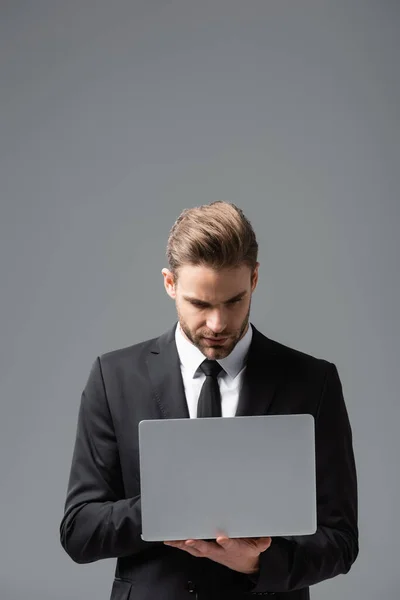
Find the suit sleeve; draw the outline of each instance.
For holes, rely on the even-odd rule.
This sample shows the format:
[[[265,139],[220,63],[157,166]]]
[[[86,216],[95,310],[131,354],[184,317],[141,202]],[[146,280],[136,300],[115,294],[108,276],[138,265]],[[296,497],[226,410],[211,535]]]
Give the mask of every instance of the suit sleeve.
[[[151,545],[141,540],[141,503],[139,495],[131,498],[125,498],[120,466],[118,449],[112,420],[107,401],[99,357],[94,363],[81,398],[76,435],[63,518],[60,525],[60,540],[63,547],[70,557],[77,563],[89,563],[105,558],[125,556],[137,553]]]
[[[310,586],[340,574],[347,573],[358,555],[358,535],[357,476],[352,444],[352,433],[343,396],[341,382],[335,365],[328,363],[328,368],[320,401],[315,418],[317,510],[317,530],[315,534],[306,536],[278,537],[272,539],[272,544],[260,557],[260,571],[253,581],[252,593],[263,592],[288,592]]]

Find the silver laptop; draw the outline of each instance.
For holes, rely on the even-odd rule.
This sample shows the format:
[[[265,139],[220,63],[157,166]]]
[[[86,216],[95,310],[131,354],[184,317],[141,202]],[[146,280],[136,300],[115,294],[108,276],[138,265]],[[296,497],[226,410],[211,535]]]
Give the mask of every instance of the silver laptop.
[[[141,483],[142,539],[146,541],[160,541],[194,539],[212,539],[223,532],[230,537],[286,536],[313,534],[316,530],[316,495],[314,417],[307,414],[292,415],[275,415],[222,418],[143,420],[139,424],[140,474]]]

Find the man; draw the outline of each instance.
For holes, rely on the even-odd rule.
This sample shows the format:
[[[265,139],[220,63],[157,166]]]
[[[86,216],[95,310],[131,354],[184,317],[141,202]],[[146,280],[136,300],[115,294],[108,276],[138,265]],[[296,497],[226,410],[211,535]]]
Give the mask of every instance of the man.
[[[350,426],[337,370],[334,364],[312,357],[268,339],[249,323],[251,298],[258,281],[257,242],[253,229],[241,210],[229,203],[217,203],[183,211],[170,232],[167,249],[169,267],[162,270],[165,289],[176,304],[179,322],[160,337],[102,355],[94,363],[82,396],[64,516],[60,527],[61,543],[74,562],[85,563],[112,557],[118,558],[111,596],[112,600],[182,600],[195,597],[199,600],[248,598],[252,595],[272,595],[278,600],[307,600],[310,586],[348,571],[358,555],[357,484]],[[144,542],[141,538],[141,507],[138,444],[138,423],[144,419],[274,414],[309,413],[315,416],[317,499],[317,531],[314,535],[251,539],[181,540],[165,543]]]

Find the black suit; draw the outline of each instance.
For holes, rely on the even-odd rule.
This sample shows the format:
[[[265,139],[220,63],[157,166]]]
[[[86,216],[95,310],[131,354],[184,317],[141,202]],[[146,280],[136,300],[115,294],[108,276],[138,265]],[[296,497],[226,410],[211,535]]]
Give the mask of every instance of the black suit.
[[[144,419],[189,418],[174,335],[175,327],[158,338],[105,354],[95,361],[82,395],[76,438],[64,515],[60,527],[61,543],[71,558],[78,563],[86,563],[105,558],[118,557],[111,598],[116,600],[170,600],[250,598],[256,594],[273,595],[275,599],[305,600],[309,598],[309,586],[348,571],[358,554],[357,502],[357,481],[352,445],[352,435],[337,369],[333,364],[296,351],[267,338],[254,328],[237,415],[308,413],[315,416],[318,529],[314,536],[274,537],[270,548],[261,555],[261,566],[256,585],[249,577],[204,558],[196,558],[181,550],[141,539],[141,517],[138,439],[138,422]]]

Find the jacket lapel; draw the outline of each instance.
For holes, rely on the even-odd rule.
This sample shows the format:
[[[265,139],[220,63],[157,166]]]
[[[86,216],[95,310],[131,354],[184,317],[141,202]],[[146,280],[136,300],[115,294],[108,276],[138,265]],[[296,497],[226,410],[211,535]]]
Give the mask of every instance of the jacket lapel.
[[[252,324],[253,336],[249,351],[242,389],[240,393],[236,416],[266,415],[271,409],[274,396],[279,382],[283,378],[282,363],[278,358],[274,342],[259,332]],[[154,341],[147,358],[147,365],[154,396],[158,404],[163,418],[189,418],[189,414],[180,367],[180,361],[176,346],[175,337],[176,322],[173,327]]]
[[[244,375],[243,385],[240,393],[236,416],[246,416],[267,414],[270,410],[277,386],[283,375],[281,361],[279,361],[275,353],[275,346],[272,340],[263,335],[252,325],[253,331],[253,336],[248,355],[246,369]]]
[[[176,323],[170,330],[155,340],[147,359],[148,370],[154,394],[162,414],[162,418],[189,418],[189,414],[185,394],[180,365],[180,361],[176,346],[175,337]]]

